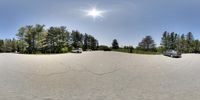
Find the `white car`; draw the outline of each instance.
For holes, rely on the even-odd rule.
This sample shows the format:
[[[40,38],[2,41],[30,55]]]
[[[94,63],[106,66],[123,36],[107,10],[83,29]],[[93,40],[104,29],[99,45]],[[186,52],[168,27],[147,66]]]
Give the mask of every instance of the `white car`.
[[[74,49],[73,48],[72,53],[82,53],[83,52],[82,48],[77,48],[79,49]]]

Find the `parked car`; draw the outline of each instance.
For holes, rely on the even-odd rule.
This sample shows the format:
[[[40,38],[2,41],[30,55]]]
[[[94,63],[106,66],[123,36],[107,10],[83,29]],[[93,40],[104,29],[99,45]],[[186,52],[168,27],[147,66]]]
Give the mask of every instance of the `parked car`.
[[[174,57],[179,58],[183,57],[180,55],[182,55],[181,52],[173,50],[168,50],[164,52],[163,55],[168,56],[174,58]]]
[[[72,53],[82,53],[83,52],[82,48],[77,48],[79,49],[74,49],[73,48]]]

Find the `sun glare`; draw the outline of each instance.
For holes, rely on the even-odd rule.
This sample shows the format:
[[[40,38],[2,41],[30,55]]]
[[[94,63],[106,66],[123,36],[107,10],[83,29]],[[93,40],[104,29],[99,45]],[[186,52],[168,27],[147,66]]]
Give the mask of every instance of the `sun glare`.
[[[88,16],[94,17],[92,18],[95,19],[99,17],[103,17],[103,15],[104,11],[97,10],[96,8],[91,8],[93,9],[89,10],[86,11],[87,15]]]

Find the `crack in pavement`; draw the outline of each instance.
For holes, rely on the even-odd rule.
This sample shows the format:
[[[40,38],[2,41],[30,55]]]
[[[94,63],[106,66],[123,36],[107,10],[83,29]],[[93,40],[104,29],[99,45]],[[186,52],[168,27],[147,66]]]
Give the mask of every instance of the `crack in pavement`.
[[[105,75],[114,73],[120,70],[119,68],[116,68],[112,71],[101,73],[96,73],[87,69],[88,68],[84,68],[85,71],[94,75],[100,76],[104,76]]]
[[[102,73],[96,73],[87,69],[84,65],[83,68],[83,70],[77,70],[73,69],[70,65],[69,67],[69,71],[74,71],[83,72],[87,72],[97,76],[103,76],[109,74],[111,74],[120,70],[120,68],[115,67],[113,71],[106,72]],[[62,65],[66,66],[68,66],[63,63],[61,63]]]
[[[31,73],[27,72],[18,71],[11,69],[10,68],[11,71],[23,74],[35,75],[39,76],[48,77],[56,75],[64,74],[71,71],[81,72],[85,72],[90,73],[97,76],[104,76],[105,75],[114,73],[120,70],[120,68],[115,67],[114,70],[107,72],[100,73],[94,72],[90,70],[89,70],[84,66],[83,65],[83,69],[79,70],[73,69],[73,67],[65,64],[64,63],[60,63],[61,65],[67,67],[67,68],[68,69],[64,68],[67,69],[61,72],[56,72],[47,74],[43,74],[33,73],[35,72]]]

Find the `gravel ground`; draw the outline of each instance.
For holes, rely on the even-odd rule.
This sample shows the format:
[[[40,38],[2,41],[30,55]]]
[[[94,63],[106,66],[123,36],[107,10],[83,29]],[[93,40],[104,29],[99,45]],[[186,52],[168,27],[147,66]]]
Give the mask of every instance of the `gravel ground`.
[[[85,52],[81,54],[70,54],[72,53],[53,55],[32,55],[10,54],[0,54],[0,100],[200,100],[200,55],[196,54],[186,54],[181,58],[171,58],[160,55],[144,55],[110,52],[96,51],[98,52]]]

